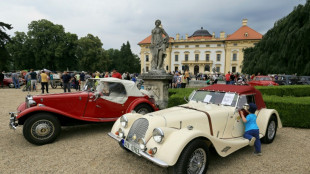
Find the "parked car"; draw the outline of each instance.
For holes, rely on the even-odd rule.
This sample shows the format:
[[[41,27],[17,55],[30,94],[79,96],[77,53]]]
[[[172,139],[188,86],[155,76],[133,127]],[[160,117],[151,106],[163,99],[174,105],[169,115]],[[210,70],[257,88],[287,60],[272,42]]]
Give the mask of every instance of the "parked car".
[[[170,170],[176,173],[206,173],[210,159],[209,148],[213,146],[220,156],[224,157],[240,149],[249,145],[249,140],[243,137],[245,127],[240,117],[239,113],[243,107],[250,103],[255,103],[258,109],[256,112],[260,135],[263,143],[272,143],[276,135],[277,128],[283,127],[278,112],[273,109],[267,109],[263,100],[261,93],[252,86],[241,86],[216,84],[196,90],[190,95],[188,104],[181,105],[147,114],[143,116],[137,113],[131,113],[125,114],[115,122],[109,135],[118,142],[121,147],[147,159],[162,167],[169,167]]]
[[[95,90],[70,93],[50,94],[33,96],[29,95],[26,97],[26,101],[17,108],[17,112],[10,113],[10,127],[14,129],[19,125],[23,125],[23,134],[26,140],[27,140],[31,143],[39,145],[50,143],[54,141],[61,131],[61,127],[78,123],[105,122],[112,122],[116,120],[125,113],[136,112],[142,114],[158,110],[155,104],[155,100],[139,91],[134,82],[130,81],[113,78],[105,78],[100,80]]]
[[[280,84],[275,83],[277,82],[272,81],[272,78],[268,76],[255,76],[253,80],[248,82],[249,85],[252,86],[277,86]]]
[[[310,76],[299,76],[299,79],[297,83],[299,84],[308,85],[310,84]]]
[[[6,86],[8,86],[10,88],[14,88],[15,87],[13,81],[11,77],[5,77],[3,81],[3,85]],[[20,86],[24,85],[25,81],[24,83],[25,80],[21,78],[19,78],[19,82]]]
[[[297,76],[293,75],[279,75],[277,79],[278,80],[273,81],[279,84],[280,85],[296,85],[298,83],[298,79]]]

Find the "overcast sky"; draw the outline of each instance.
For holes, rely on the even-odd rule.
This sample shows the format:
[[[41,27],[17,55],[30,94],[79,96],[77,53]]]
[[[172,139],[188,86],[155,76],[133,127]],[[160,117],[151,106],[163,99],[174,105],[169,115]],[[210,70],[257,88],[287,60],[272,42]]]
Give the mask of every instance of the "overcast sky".
[[[0,21],[11,24],[15,28],[6,32],[12,36],[17,31],[28,32],[28,24],[32,21],[43,19],[47,19],[53,23],[63,25],[66,32],[75,33],[80,37],[84,37],[89,33],[99,37],[103,44],[104,49],[119,49],[123,43],[130,42],[132,49],[135,54],[139,54],[140,48],[137,44],[149,35],[155,24],[155,19],[160,19],[164,28],[170,37],[175,37],[178,32],[183,38],[187,34],[191,35],[197,30],[201,28],[207,29],[210,33],[215,32],[217,37],[222,30],[227,34],[231,34],[240,27],[244,18],[248,19],[248,26],[264,35],[273,26],[276,21],[287,15],[299,4],[305,5],[306,0],[205,0],[0,0]]]

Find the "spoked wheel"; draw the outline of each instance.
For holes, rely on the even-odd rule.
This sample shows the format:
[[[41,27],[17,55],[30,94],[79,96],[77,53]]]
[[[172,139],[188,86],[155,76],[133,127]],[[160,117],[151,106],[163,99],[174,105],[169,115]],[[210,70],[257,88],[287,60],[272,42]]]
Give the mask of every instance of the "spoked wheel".
[[[38,113],[28,118],[24,124],[23,129],[23,133],[26,140],[33,144],[40,145],[47,144],[52,142],[56,139],[60,132],[60,124],[58,119],[54,116],[50,114],[46,113]]]
[[[202,140],[197,139],[191,142],[186,146],[175,165],[169,168],[169,172],[172,173],[178,173],[197,174],[205,174],[207,170],[209,162],[209,150],[207,144]]]
[[[265,136],[262,138],[262,142],[268,144],[272,143],[276,135],[277,129],[277,120],[275,115],[272,115],[269,120]]]

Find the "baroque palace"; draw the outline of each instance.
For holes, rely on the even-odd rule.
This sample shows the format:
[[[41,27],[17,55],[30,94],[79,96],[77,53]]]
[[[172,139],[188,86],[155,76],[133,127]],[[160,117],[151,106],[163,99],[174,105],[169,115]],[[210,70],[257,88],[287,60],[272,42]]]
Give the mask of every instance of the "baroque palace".
[[[226,35],[225,32],[220,32],[220,37],[215,37],[215,33],[213,31],[212,35],[206,30],[202,28],[196,31],[190,37],[186,33],[184,40],[178,33],[175,38],[170,37],[169,42],[169,46],[166,50],[165,69],[168,72],[189,70],[190,74],[204,73],[207,71],[211,72],[215,70],[218,73],[237,72],[241,72],[241,67],[243,59],[243,48],[252,47],[262,39],[262,35],[248,26],[247,25],[247,19],[243,19],[241,27],[231,35]],[[141,72],[147,72],[150,70],[152,57],[149,47],[151,42],[151,35],[137,44],[141,47],[140,57],[141,61]]]

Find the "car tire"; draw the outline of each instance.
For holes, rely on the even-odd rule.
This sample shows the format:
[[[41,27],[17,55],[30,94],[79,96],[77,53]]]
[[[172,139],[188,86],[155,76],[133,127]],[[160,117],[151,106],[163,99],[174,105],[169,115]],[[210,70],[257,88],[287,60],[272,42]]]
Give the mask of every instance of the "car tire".
[[[262,143],[268,144],[272,143],[276,135],[277,129],[277,119],[275,115],[272,115],[269,120],[268,123],[266,132],[265,136],[261,139]]]
[[[144,115],[148,113],[153,111],[153,109],[147,104],[140,104],[134,108],[135,112],[140,114]]]
[[[14,88],[15,87],[13,83],[11,83],[7,86],[9,86],[9,88]]]
[[[196,139],[188,144],[184,149],[181,154],[176,164],[168,169],[170,174],[171,173],[177,173],[175,174],[184,173],[206,173],[208,168],[209,160],[209,149],[207,145],[204,141],[200,139]]]
[[[23,134],[26,140],[33,144],[38,145],[42,145],[46,144],[51,143],[57,138],[60,133],[61,129],[59,120],[54,116],[48,113],[37,113],[26,120],[23,126]]]

